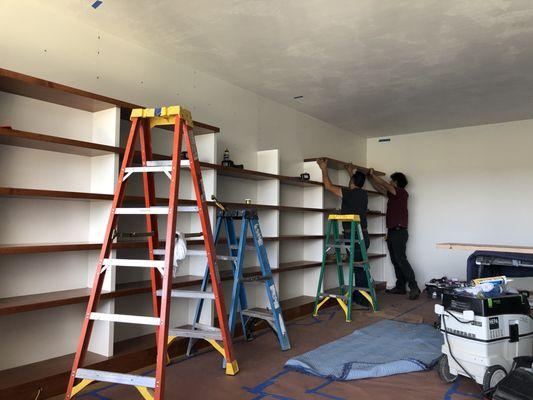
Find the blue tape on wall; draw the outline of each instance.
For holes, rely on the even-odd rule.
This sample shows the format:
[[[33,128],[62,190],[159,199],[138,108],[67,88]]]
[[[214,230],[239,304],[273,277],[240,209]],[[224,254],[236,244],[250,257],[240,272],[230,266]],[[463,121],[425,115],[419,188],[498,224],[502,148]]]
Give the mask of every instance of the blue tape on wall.
[[[96,1],[92,4],[92,8],[97,9],[103,2],[102,0],[98,0]]]

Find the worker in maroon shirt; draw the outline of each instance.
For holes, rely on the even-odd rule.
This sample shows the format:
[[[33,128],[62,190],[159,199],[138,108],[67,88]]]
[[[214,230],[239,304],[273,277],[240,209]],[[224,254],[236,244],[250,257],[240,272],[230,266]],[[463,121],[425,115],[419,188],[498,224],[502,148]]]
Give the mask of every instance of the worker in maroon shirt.
[[[400,172],[392,173],[390,183],[377,176],[374,170],[370,169],[368,173],[369,181],[375,189],[388,197],[386,218],[387,232],[387,243],[391,261],[394,267],[396,278],[396,284],[394,288],[386,291],[392,294],[406,294],[406,284],[410,285],[409,299],[414,300],[420,296],[420,290],[416,281],[414,272],[406,256],[406,246],[408,239],[408,199],[409,195],[405,188],[408,182],[404,174]]]

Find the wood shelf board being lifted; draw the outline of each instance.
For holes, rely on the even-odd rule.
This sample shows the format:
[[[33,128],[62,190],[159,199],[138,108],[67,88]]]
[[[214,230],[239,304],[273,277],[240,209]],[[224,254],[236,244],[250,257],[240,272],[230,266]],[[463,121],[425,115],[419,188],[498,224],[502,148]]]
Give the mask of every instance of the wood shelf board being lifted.
[[[304,159],[304,162],[312,162],[316,161],[321,158],[325,158],[328,162],[328,167],[333,169],[340,170],[344,170],[346,165],[351,163],[352,162],[348,162],[335,159],[328,157],[316,157],[314,158],[308,158]],[[353,166],[358,170],[359,170],[364,173],[368,172],[369,168],[357,165],[352,163]],[[383,172],[375,170],[375,174],[380,176],[384,176],[386,174]]]
[[[533,254],[533,246],[523,246],[501,245],[483,244],[461,243],[439,243],[435,246],[439,249],[461,250],[478,251],[508,252],[513,253]]]

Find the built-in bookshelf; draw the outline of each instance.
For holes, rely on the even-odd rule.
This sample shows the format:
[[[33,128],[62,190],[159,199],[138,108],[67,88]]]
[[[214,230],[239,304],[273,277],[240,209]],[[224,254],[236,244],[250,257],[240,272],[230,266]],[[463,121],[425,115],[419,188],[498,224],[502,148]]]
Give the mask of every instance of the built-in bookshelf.
[[[0,69],[0,218],[2,225],[0,232],[0,316],[2,323],[1,338],[0,382],[13,371],[69,356],[75,350],[111,204],[123,148],[130,126],[128,118],[130,109],[139,106],[9,71]],[[207,199],[214,193],[228,208],[254,208],[258,211],[269,258],[284,309],[294,313],[306,310],[315,293],[322,256],[325,217],[339,205],[324,189],[314,161],[302,161],[302,171],[311,173],[311,180],[283,175],[280,169],[280,149],[256,151],[256,170],[224,167],[219,164],[222,154],[217,147],[218,127],[195,121],[195,132]],[[149,274],[139,269],[110,269],[106,276],[100,311],[128,314],[151,314]],[[125,344],[151,334],[150,328],[99,322],[95,327],[89,350],[95,359],[116,357]],[[369,224],[372,240],[370,256],[376,281],[383,278],[379,260],[384,256],[383,196],[369,189],[370,200]],[[205,258],[195,257],[185,261],[178,270],[173,282],[174,288],[199,286],[205,267]],[[126,241],[112,244],[113,254],[122,258],[141,258],[147,256],[146,242]],[[194,300],[181,299],[172,303],[172,324],[189,322],[195,307]],[[153,134],[155,158],[168,159],[170,136],[167,130],[155,128]],[[192,204],[194,200],[189,170],[183,170],[180,181],[179,204]],[[141,181],[131,176],[125,201],[129,204],[143,203]],[[201,232],[199,221],[196,215],[179,214],[178,229],[183,232]],[[255,286],[248,289],[249,306],[263,306],[267,303],[263,288]],[[156,177],[157,204],[168,202],[168,180],[162,175]],[[119,221],[121,230],[132,231],[144,226],[144,218],[127,216]],[[220,263],[224,292],[229,305],[231,281],[230,266]],[[256,255],[247,251],[245,274],[258,274]],[[335,184],[346,185],[347,180],[332,163]],[[208,201],[213,227],[217,212],[214,202]],[[187,241],[190,247],[202,246],[202,240],[194,236]],[[208,308],[203,319],[213,321],[214,313]],[[160,218],[160,237],[165,235],[164,218]],[[245,204],[244,199],[251,199],[252,205]],[[220,252],[225,248],[222,238]]]

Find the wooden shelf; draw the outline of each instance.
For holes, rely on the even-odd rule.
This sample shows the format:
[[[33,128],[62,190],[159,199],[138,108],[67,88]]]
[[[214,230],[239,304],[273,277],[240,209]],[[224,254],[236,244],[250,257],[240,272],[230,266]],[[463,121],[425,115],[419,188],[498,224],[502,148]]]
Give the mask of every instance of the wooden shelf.
[[[46,360],[6,370],[0,371],[0,399],[34,399],[39,388],[43,388],[41,398],[49,398],[63,393],[68,382],[71,367],[74,358],[74,353]],[[115,354],[111,357],[104,357],[91,352],[87,353],[84,366],[86,368],[101,370],[109,370],[126,373],[146,367],[153,364],[156,355],[154,334],[149,334],[117,342],[114,344]],[[300,296],[280,301],[285,321],[291,320],[311,313],[314,305],[314,298],[310,296]],[[187,339],[182,339],[174,342],[169,348],[169,354],[171,358],[186,354]],[[331,302],[324,307],[336,303]]]
[[[79,242],[75,243],[44,243],[22,244],[0,244],[0,255],[17,254],[27,254],[40,253],[57,252],[80,251],[100,250],[102,246],[102,243],[96,243]],[[137,248],[146,248],[146,242],[132,242],[124,242],[114,243],[112,247],[114,249]]]
[[[100,250],[103,243],[95,243],[78,242],[74,243],[43,243],[21,244],[0,244],[0,255],[19,254],[29,254],[55,252],[84,251]],[[324,239],[325,235],[282,235],[278,236],[264,237],[265,242],[274,241],[305,240],[320,240]],[[113,243],[112,249],[147,248],[147,243],[142,241],[124,241]],[[193,246],[204,245],[203,239],[194,239],[186,241],[188,245]],[[375,237],[386,236],[381,233],[370,234],[370,236]],[[219,244],[225,243],[224,239],[220,239]],[[252,238],[248,239],[251,243]],[[160,241],[161,245],[164,242]]]
[[[298,177],[293,177],[282,175],[278,175],[251,170],[229,167],[225,167],[221,165],[204,162],[200,162],[201,166],[214,169],[216,170],[218,175],[235,178],[254,180],[261,180],[278,179],[282,185],[283,184],[303,187],[316,186],[323,186],[323,182],[308,180],[303,180]],[[382,196],[382,194],[374,190],[369,190],[365,189],[369,195],[378,195]]]
[[[78,109],[93,112],[100,111],[114,107],[137,108],[134,104],[129,103],[85,91],[64,85],[26,75],[12,71],[0,68],[0,91],[7,92],[40,100]]]
[[[339,170],[343,170],[345,169],[345,165],[351,163],[349,162],[343,161],[327,157],[315,157],[313,158],[308,158],[304,159],[304,162],[315,162],[320,158],[325,158],[328,162],[328,168]],[[366,167],[364,167],[353,164],[355,168],[365,173],[367,173],[369,169]],[[384,176],[386,174],[383,172],[379,171],[375,171],[376,175]]]
[[[56,307],[73,304],[84,303],[88,301],[90,294],[90,288],[79,288],[45,293],[5,298],[0,298],[0,316],[4,315],[20,313]],[[116,285],[115,291],[107,291],[102,292],[102,299],[109,299],[136,295],[150,292],[151,288],[150,281],[134,281],[136,282],[121,283]],[[272,269],[272,273],[276,274],[319,267],[321,266],[321,261],[294,261],[279,264],[278,268]],[[201,284],[202,280],[201,276],[186,275],[174,278],[172,288],[177,289]],[[250,277],[260,275],[260,271],[259,267],[246,267],[244,270],[244,277]],[[221,281],[227,281],[233,278],[232,270],[224,270],[220,272]],[[386,256],[385,255],[369,253],[369,259],[373,259]]]
[[[19,188],[5,187],[0,187],[0,196],[11,197],[47,198],[53,198],[73,200],[113,200],[113,195],[109,194],[92,193],[82,192],[63,191]]]
[[[133,108],[144,108],[146,107],[131,103],[92,93],[64,85],[8,70],[0,68],[0,91],[6,92],[48,102],[78,109],[91,112],[96,112],[115,107],[121,108],[121,118],[129,121],[129,117]],[[202,122],[194,121],[194,133],[197,135],[219,132],[219,128]]]
[[[82,303],[88,300],[90,293],[90,288],[81,288],[79,289],[65,290],[45,293],[4,298],[0,298],[0,316],[10,314],[21,313],[30,311],[61,306],[72,304]]]
[[[50,198],[74,200],[88,200],[113,201],[113,195],[109,194],[82,192],[64,191],[5,187],[0,187],[0,196],[11,197],[46,198]],[[306,207],[288,206],[281,206],[261,204],[250,204],[231,202],[223,202],[224,205],[231,209],[259,209],[257,210],[267,209],[278,210],[284,212],[313,212],[330,213],[336,211],[332,209],[326,209]],[[131,204],[144,203],[144,196],[125,196],[125,204]],[[179,199],[178,204],[185,205],[196,205],[195,200],[187,199]],[[379,211],[369,210],[366,216],[384,216],[385,214]],[[168,198],[156,198],[156,204],[168,204]],[[208,206],[216,207],[214,201],[207,201]]]
[[[71,139],[55,136],[6,128],[0,128],[0,144],[29,148],[85,156],[99,156],[111,153],[121,154],[124,150],[120,148],[101,144]]]
[[[533,247],[529,246],[498,245],[486,244],[455,243],[439,243],[436,245],[438,249],[464,250],[473,251],[481,251],[504,252],[518,253],[529,254],[533,254]]]

